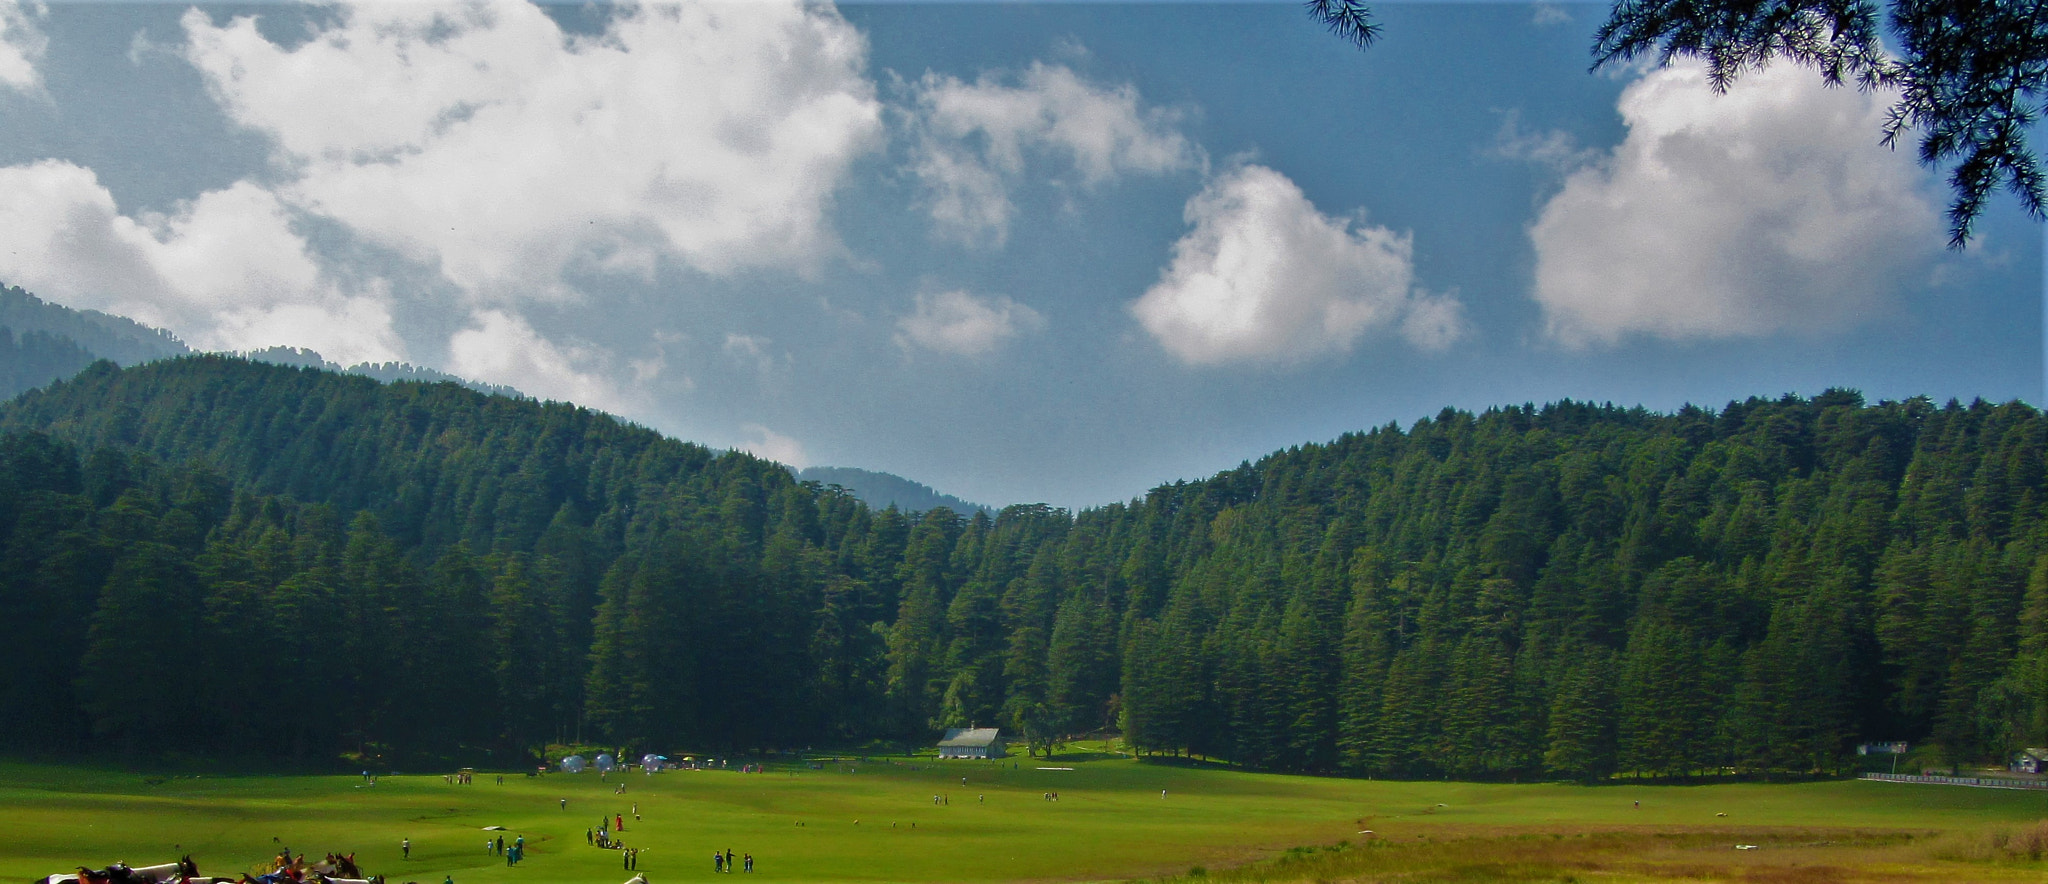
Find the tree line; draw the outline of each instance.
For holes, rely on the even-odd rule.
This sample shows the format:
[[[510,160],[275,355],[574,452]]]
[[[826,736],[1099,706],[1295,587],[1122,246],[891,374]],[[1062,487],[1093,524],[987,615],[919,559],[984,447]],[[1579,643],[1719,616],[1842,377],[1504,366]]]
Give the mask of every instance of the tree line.
[[[2024,403],[1867,401],[1846,390],[1660,413],[1570,402],[1442,414],[1282,451],[1223,473],[1081,512],[1017,505],[993,515],[871,510],[841,488],[797,481],[779,464],[685,443],[573,406],[486,396],[448,384],[392,383],[205,355],[123,369],[106,364],[0,407],[0,672],[0,740],[10,745],[318,757],[351,751],[524,756],[570,736],[640,747],[735,751],[930,739],[941,726],[1001,725],[1037,746],[1070,734],[1115,728],[1143,752],[1200,754],[1263,768],[1385,776],[1512,779],[1838,770],[1859,740],[1912,740],[1959,764],[2048,743],[2048,558],[2043,516],[2047,421]]]

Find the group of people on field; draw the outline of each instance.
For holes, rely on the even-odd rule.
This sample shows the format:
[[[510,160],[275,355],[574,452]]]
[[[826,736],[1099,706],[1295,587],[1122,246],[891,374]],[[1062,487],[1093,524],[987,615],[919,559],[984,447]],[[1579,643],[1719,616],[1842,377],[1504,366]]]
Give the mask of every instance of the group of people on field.
[[[524,858],[524,836],[516,836],[514,841],[508,846],[504,838],[501,834],[494,839],[486,838],[486,853],[505,856],[508,866],[514,866]]]
[[[744,854],[736,861],[733,851],[728,848],[722,852],[714,850],[714,871],[718,873],[730,873],[738,870],[750,873],[754,870],[754,859],[750,853]]]

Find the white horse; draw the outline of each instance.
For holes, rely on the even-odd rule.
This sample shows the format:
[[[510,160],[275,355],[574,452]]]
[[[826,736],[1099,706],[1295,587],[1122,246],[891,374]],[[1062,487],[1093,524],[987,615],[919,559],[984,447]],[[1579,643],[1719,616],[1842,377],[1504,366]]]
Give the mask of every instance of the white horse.
[[[188,855],[175,862],[148,867],[130,868],[131,880],[151,881],[161,884],[197,874],[196,866]]]

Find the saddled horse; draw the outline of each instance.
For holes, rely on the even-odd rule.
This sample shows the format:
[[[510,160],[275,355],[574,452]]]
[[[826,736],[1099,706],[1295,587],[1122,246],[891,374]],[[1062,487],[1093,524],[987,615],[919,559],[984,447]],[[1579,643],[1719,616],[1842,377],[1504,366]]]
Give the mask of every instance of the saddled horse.
[[[328,853],[323,860],[305,867],[306,871],[323,876],[351,879],[360,879],[364,877],[355,860],[355,854],[352,852],[345,855]]]

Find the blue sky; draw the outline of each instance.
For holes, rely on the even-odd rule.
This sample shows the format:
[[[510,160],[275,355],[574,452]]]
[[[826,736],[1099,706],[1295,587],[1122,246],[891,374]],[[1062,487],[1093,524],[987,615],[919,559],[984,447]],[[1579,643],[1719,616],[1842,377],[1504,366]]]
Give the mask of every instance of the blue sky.
[[[339,362],[404,360],[603,409],[681,438],[808,464],[885,469],[978,502],[1097,506],[1285,447],[1458,408],[1582,398],[1662,409],[1847,385],[1870,396],[2042,400],[2042,231],[2001,196],[1969,251],[1946,251],[1940,174],[1877,144],[1887,96],[1821,88],[1810,71],[1771,68],[1713,96],[1696,68],[1586,70],[1603,4],[1380,4],[1383,40],[1362,52],[1326,34],[1294,4],[702,4],[635,7],[513,4],[215,5],[0,2],[0,279],[62,304],[134,315],[210,350],[308,346]]]

